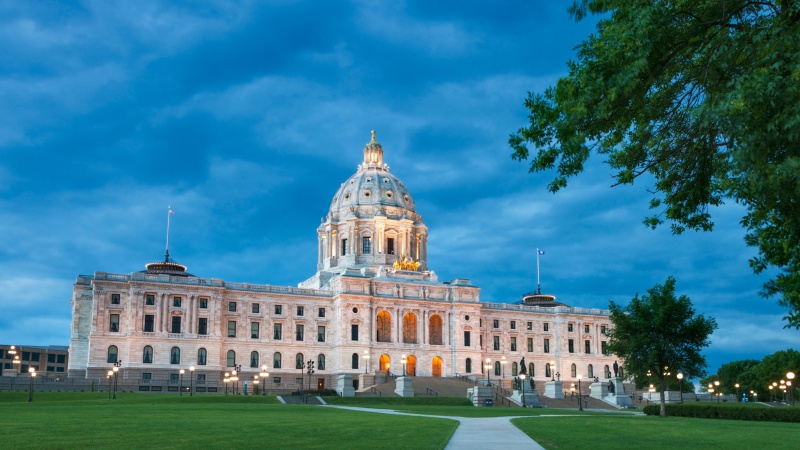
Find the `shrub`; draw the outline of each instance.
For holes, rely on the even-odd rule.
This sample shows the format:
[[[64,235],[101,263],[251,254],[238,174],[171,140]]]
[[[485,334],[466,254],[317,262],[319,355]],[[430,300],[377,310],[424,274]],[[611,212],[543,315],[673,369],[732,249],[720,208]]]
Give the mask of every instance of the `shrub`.
[[[666,411],[669,416],[737,420],[800,423],[800,408],[778,408],[752,405],[734,404],[723,404],[696,403],[690,404],[666,405]],[[644,407],[643,412],[648,415],[660,415],[660,405],[652,404]]]

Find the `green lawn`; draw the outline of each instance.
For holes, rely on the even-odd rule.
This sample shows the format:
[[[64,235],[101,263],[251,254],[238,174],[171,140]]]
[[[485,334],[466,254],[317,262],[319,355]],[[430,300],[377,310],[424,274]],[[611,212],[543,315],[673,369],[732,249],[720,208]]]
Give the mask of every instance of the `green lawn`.
[[[79,393],[37,393],[32,404],[26,402],[27,394],[0,393],[0,434],[3,448],[295,448],[346,448],[351,449],[444,448],[457,426],[457,422],[450,420],[387,415],[347,411],[306,405],[281,405],[274,397],[205,395],[189,396],[118,393],[116,401],[109,401],[105,394]]]
[[[646,416],[613,416],[587,417],[545,417],[512,419],[512,423],[547,449],[609,449],[620,448],[671,449],[679,448],[710,449],[796,449],[800,440],[800,425],[789,423],[759,422],[725,420]]]

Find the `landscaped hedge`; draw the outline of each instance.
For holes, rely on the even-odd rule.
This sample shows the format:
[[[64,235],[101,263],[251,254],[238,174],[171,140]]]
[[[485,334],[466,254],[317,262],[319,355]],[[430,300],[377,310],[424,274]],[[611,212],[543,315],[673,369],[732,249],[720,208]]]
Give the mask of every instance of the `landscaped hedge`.
[[[756,405],[726,404],[721,405],[708,403],[681,404],[666,404],[666,411],[668,416],[738,420],[800,423],[800,408],[793,408],[789,407],[781,408]],[[660,404],[650,404],[643,409],[644,413],[648,415],[660,415]]]

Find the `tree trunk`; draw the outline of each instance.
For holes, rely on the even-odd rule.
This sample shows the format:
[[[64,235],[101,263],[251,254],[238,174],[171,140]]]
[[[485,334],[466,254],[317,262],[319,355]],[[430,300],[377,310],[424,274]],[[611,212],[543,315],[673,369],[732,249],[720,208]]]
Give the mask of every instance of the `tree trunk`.
[[[667,417],[666,410],[665,400],[665,396],[666,382],[665,377],[661,376],[663,377],[659,377],[660,403],[660,417]]]

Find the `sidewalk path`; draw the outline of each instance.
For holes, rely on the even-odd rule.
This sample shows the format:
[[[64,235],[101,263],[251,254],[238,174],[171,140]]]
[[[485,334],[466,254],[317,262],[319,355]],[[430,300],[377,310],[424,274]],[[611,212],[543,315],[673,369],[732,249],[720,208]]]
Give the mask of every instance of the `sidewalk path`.
[[[524,449],[544,450],[545,449],[516,427],[509,420],[517,417],[510,417],[467,418],[406,413],[397,411],[345,406],[328,405],[324,407],[336,408],[375,413],[438,418],[460,421],[460,423],[444,450],[467,450],[476,449],[483,450],[517,448]]]

